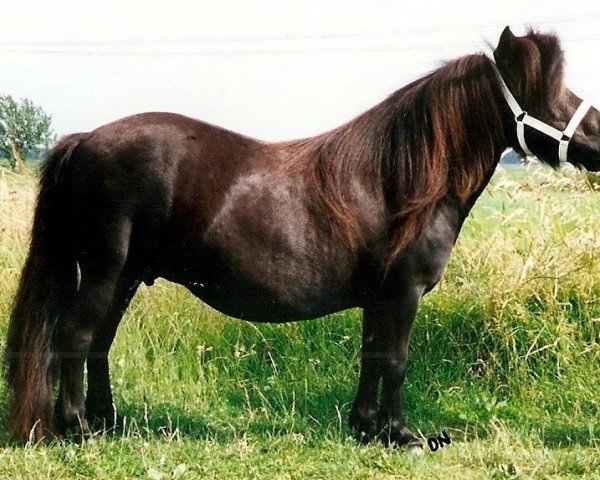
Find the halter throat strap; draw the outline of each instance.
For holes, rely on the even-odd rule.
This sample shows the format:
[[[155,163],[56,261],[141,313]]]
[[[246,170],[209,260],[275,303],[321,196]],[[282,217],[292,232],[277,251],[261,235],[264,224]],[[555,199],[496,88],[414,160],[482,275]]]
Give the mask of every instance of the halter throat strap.
[[[571,138],[579,125],[591,107],[591,103],[585,100],[581,102],[564,130],[561,131],[550,125],[545,123],[530,115],[522,109],[507,85],[499,71],[493,58],[492,63],[500,83],[503,95],[515,117],[517,137],[520,145],[523,151],[526,155],[534,155],[527,145],[525,138],[525,125],[530,127],[558,141],[558,158],[560,163],[564,164],[567,160],[568,149]]]

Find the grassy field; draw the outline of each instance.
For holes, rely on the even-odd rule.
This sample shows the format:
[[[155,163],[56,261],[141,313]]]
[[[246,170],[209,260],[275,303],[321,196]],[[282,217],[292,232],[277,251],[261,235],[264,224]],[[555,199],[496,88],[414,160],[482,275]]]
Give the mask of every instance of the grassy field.
[[[197,301],[185,289],[163,282],[140,289],[126,316],[111,354],[116,404],[127,420],[124,435],[97,438],[94,444],[82,446],[56,441],[49,445],[14,445],[0,422],[0,478],[21,479],[94,478],[115,479],[273,478],[282,479],[319,478],[600,478],[600,196],[598,184],[578,172],[499,170],[467,222],[442,283],[424,299],[414,332],[404,398],[409,427],[427,437],[448,431],[454,443],[418,458],[380,445],[358,446],[351,438],[346,419],[356,386],[360,345],[360,311],[347,311],[314,321],[279,326],[251,324],[229,319]],[[0,168],[0,337],[3,343],[10,303],[26,251],[28,229],[35,190],[33,177],[14,175]]]

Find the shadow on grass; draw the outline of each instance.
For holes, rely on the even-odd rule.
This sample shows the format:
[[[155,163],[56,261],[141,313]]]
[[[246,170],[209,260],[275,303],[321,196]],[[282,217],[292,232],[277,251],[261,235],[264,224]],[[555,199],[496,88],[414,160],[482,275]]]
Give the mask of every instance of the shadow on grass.
[[[349,412],[356,388],[354,378],[338,381],[326,376],[308,387],[306,391],[295,391],[288,385],[281,384],[250,399],[240,393],[239,389],[229,388],[206,400],[196,409],[187,402],[175,403],[153,402],[150,395],[147,404],[136,399],[128,403],[118,398],[119,414],[126,418],[125,430],[113,438],[182,438],[226,444],[247,436],[259,439],[268,439],[296,434],[303,435],[310,442],[318,443],[325,439],[344,441],[352,435],[348,423]],[[474,385],[438,368],[435,372],[427,371],[423,353],[416,353],[404,389],[404,405],[408,428],[426,438],[448,432],[455,441],[471,442],[493,438],[502,428],[509,437],[551,448],[576,446],[597,447],[600,442],[598,423],[589,415],[579,418],[566,415],[540,416],[540,408],[531,408],[525,399],[517,396],[510,408],[497,405],[486,406],[484,399],[494,398],[495,392],[491,384],[479,383]],[[13,440],[7,432],[4,402],[0,402],[0,448],[24,445]],[[260,377],[247,383],[260,387]]]
[[[227,413],[211,414],[194,413],[172,404],[165,403],[146,406],[142,404],[130,404],[118,410],[126,418],[124,430],[110,433],[107,437],[112,439],[133,438],[164,438],[167,442],[177,437],[226,444],[249,436],[260,439],[269,439],[297,434],[303,435],[310,443],[319,443],[323,439],[337,439],[342,443],[353,434],[348,426],[349,402],[339,407],[330,401],[325,410],[332,411],[331,415],[323,414],[323,407],[318,411],[297,412],[291,416],[279,411],[241,412],[238,406],[228,406]],[[565,425],[558,422],[542,425],[532,424],[530,420],[513,416],[508,417],[496,416],[495,419],[501,422],[507,434],[526,442],[530,439],[544,447],[555,449],[575,446],[586,447],[597,447],[600,441],[597,431],[581,423]],[[416,433],[421,433],[425,438],[441,434],[443,430],[448,432],[454,441],[469,442],[491,438],[495,435],[494,421],[481,419],[469,421],[433,403],[429,406],[420,403],[415,415],[408,415],[408,426]],[[0,423],[0,448],[18,448],[24,446],[26,442],[15,441],[8,432],[3,408]]]
[[[286,418],[279,412],[269,412],[244,420],[235,414],[235,407],[231,413],[231,417],[212,418],[180,409],[176,405],[161,404],[152,406],[152,414],[147,416],[144,407],[139,405],[129,405],[121,412],[127,417],[131,427],[130,432],[168,438],[175,436],[185,437],[201,441],[208,441],[225,444],[248,436],[261,439],[267,439],[295,434],[299,434],[317,443],[324,438],[337,439],[341,442],[352,436],[348,423],[350,404],[346,404],[338,408],[339,414],[336,419],[336,406],[332,404],[332,416],[327,416],[309,411],[302,415],[297,414],[292,418]],[[500,417],[494,417],[503,424],[508,435],[518,437],[521,442],[530,439],[535,443],[540,442],[540,446],[556,449],[575,446],[586,447],[597,447],[599,442],[598,436],[593,434],[589,427],[580,423],[566,426],[557,422],[550,425],[533,425],[525,419]],[[493,438],[495,431],[494,420],[471,422],[450,412],[441,411],[434,405],[419,410],[419,417],[409,422],[409,427],[415,432],[421,432],[425,438],[441,434],[442,430],[446,430],[454,441],[471,442]],[[523,424],[529,424],[530,429],[523,428]]]

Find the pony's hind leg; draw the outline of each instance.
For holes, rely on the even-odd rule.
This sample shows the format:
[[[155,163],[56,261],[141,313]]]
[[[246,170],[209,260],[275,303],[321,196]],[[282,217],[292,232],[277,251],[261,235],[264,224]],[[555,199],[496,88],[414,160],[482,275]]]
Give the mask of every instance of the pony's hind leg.
[[[131,229],[128,219],[116,219],[109,221],[105,220],[102,226],[93,230],[94,234],[86,236],[89,240],[82,244],[80,261],[81,279],[78,291],[71,307],[65,316],[58,321],[54,337],[54,347],[60,363],[60,380],[58,398],[55,410],[55,418],[58,428],[64,432],[70,431],[84,440],[90,433],[86,418],[83,391],[84,365],[96,333],[101,327],[111,307],[121,273],[126,261]]]
[[[110,380],[108,354],[115,337],[119,324],[140,283],[139,276],[135,275],[126,265],[124,271],[119,280],[110,309],[104,321],[94,335],[87,360],[87,391],[85,403],[86,417],[94,431],[99,430],[108,431],[115,427],[119,427],[122,422],[117,416],[115,411]]]

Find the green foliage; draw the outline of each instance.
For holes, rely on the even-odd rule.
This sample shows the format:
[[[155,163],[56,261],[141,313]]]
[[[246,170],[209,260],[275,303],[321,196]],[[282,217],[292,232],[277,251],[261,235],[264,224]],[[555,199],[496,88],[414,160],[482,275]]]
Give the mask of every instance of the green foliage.
[[[32,101],[28,99],[15,100],[9,95],[0,95],[0,157],[5,157],[9,159],[10,166],[14,169],[22,166],[22,162],[28,154],[38,154],[45,149],[55,138],[51,128],[51,116],[44,113],[41,107],[34,105]]]
[[[525,171],[500,168],[466,223],[442,283],[424,299],[414,330],[404,400],[409,427],[426,437],[447,430],[454,443],[419,459],[378,445],[361,446],[352,440],[346,421],[356,387],[360,346],[360,312],[354,309],[317,320],[283,325],[254,324],[227,318],[195,299],[183,288],[159,280],[152,288],[142,286],[127,313],[110,356],[115,402],[127,421],[123,435],[99,437],[93,445],[78,446],[57,440],[48,445],[14,445],[0,424],[0,478],[198,479],[249,478],[462,478],[600,478],[600,229],[600,192],[582,173],[571,170],[560,173],[545,170]],[[32,178],[0,170],[0,339],[4,338],[10,302],[26,252],[27,231],[35,191]]]

